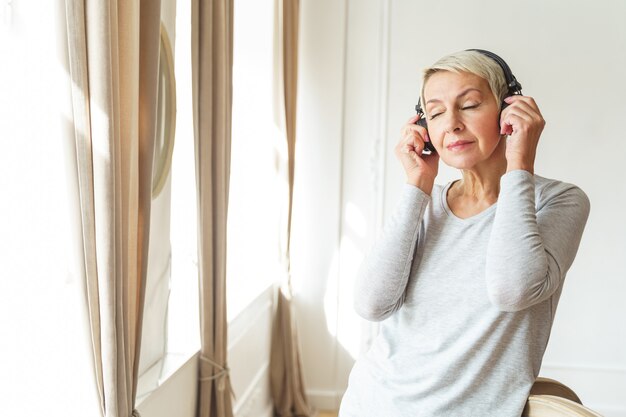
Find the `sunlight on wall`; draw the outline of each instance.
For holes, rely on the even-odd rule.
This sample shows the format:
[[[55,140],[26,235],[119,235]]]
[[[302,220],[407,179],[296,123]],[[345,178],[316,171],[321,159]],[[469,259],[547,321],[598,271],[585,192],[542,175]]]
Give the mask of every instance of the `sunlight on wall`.
[[[324,312],[328,331],[335,339],[338,335],[338,305],[339,299],[338,288],[339,250],[336,250],[333,255],[329,269],[329,273],[327,277],[326,290],[324,297]]]
[[[360,238],[365,238],[367,234],[368,227],[366,218],[359,207],[354,203],[348,201],[346,204],[345,211],[344,219],[349,232],[353,235]]]
[[[342,260],[340,272],[339,290],[340,298],[339,306],[338,341],[351,355],[353,358],[357,358],[361,352],[362,348],[361,339],[361,327],[363,320],[354,313],[354,287],[357,274],[364,257],[362,252],[349,237],[344,236],[341,241],[341,256]]]
[[[334,254],[327,280],[326,291],[324,298],[324,309],[328,331],[347,352],[355,359],[362,353],[365,347],[363,343],[368,341],[369,325],[356,315],[353,308],[354,302],[354,287],[359,268],[364,258],[364,253],[351,236],[363,238],[367,235],[367,221],[358,206],[351,202],[347,202],[344,211],[344,226],[341,237],[339,250]],[[367,337],[362,339],[362,334]]]

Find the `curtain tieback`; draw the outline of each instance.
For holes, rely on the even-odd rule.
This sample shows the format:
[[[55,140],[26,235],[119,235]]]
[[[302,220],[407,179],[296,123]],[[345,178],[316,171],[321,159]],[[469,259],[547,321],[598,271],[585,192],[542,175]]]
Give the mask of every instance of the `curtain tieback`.
[[[132,417],[141,417],[141,416],[138,410],[137,409],[133,409],[132,413]]]
[[[201,376],[200,381],[210,381],[217,380],[217,387],[219,391],[223,391],[226,387],[226,383],[228,374],[229,374],[230,370],[227,366],[223,366],[219,364],[211,359],[203,355],[200,355],[200,360],[211,365],[213,368],[219,371],[210,376],[202,377]],[[235,397],[234,393],[231,388],[229,383],[230,392],[231,391],[231,396]]]

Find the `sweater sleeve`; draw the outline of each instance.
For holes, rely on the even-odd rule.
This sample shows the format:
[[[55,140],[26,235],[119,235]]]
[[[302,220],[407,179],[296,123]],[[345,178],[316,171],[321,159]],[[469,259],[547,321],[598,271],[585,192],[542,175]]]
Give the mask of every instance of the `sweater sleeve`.
[[[487,289],[491,302],[502,311],[519,311],[548,299],[560,286],[575,257],[590,210],[590,203],[584,192],[574,185],[562,183],[548,185],[538,207],[535,203],[535,177],[527,171],[517,170],[506,174],[501,178],[500,191],[496,213],[487,249],[486,270]]]
[[[426,208],[432,198],[415,186],[405,184],[400,199],[391,216],[386,223],[382,234],[362,264],[356,280],[354,306],[357,313],[364,318],[371,321],[380,321],[388,317],[402,305],[421,224]]]

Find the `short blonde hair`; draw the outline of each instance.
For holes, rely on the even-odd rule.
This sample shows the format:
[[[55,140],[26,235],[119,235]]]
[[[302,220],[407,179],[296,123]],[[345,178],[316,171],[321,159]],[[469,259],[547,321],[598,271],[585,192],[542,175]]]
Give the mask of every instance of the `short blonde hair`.
[[[424,88],[427,82],[432,75],[440,71],[447,71],[456,73],[465,72],[479,76],[487,81],[497,103],[500,104],[508,93],[508,88],[504,71],[496,61],[480,52],[476,51],[461,51],[445,56],[423,71],[423,78],[420,96],[423,109],[425,104],[424,93]]]

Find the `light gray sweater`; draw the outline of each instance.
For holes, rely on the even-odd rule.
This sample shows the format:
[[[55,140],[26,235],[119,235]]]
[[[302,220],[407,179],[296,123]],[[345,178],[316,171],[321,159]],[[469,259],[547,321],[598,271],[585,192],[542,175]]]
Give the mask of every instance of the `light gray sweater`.
[[[362,266],[356,285],[355,308],[362,317],[374,321],[383,321],[378,335],[369,351],[357,361],[350,376],[349,385],[341,404],[339,417],[520,417],[531,387],[539,372],[565,276],[575,257],[589,212],[589,200],[577,186],[540,177],[521,170],[507,173],[502,177],[498,202],[475,216],[465,219],[457,218],[447,205],[446,193],[450,185],[434,187],[431,197],[414,186],[406,185],[398,205],[385,226],[383,234]]]

